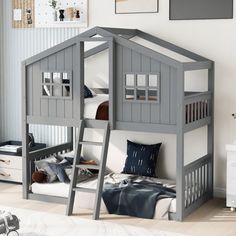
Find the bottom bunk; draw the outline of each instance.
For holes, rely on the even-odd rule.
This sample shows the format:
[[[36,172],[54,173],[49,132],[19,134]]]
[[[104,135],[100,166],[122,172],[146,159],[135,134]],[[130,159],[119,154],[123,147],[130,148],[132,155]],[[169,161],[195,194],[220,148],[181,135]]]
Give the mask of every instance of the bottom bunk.
[[[64,202],[66,205],[70,185],[67,183],[57,182],[52,183],[33,183],[31,186],[31,190],[33,194],[37,194],[43,200],[50,196],[54,197],[58,197],[65,200]],[[151,183],[155,183],[158,185],[163,184],[164,187],[169,188],[175,190],[175,185],[174,181],[155,178],[137,176],[133,176],[124,174],[116,174],[112,173],[105,176],[105,182],[104,180],[105,185],[110,183],[114,184],[115,183],[119,183],[130,178],[135,179],[136,182],[146,181]],[[164,197],[157,201],[155,209],[153,219],[171,219],[171,214],[176,213],[176,198],[166,197],[162,196]],[[86,192],[77,192],[76,196],[75,209],[93,209],[94,207],[95,194]],[[77,184],[77,188],[78,187],[90,189],[96,189],[97,183],[97,178],[92,178]],[[101,212],[108,213],[108,210],[103,200],[102,201],[101,208]]]
[[[126,179],[136,180],[136,182],[147,181],[158,185],[163,184],[163,186],[173,190],[176,187],[177,193],[176,197],[163,196],[163,198],[158,199],[153,208],[154,213],[153,216],[154,219],[169,219],[178,220],[177,216],[180,211],[178,203],[181,200],[183,208],[182,211],[184,217],[185,217],[199,207],[205,202],[212,197],[212,157],[210,154],[199,158],[195,161],[189,164],[184,166],[183,173],[179,173],[177,169],[177,174],[183,176],[183,188],[178,192],[179,186],[177,181],[177,187],[173,181],[144,176],[138,176],[134,174],[115,174],[111,173],[105,176],[104,189],[106,189],[106,183],[110,184],[119,183]],[[69,189],[69,183],[62,183],[58,182],[48,183],[36,183],[30,180],[29,180],[28,185],[25,185],[24,191],[26,191],[26,198],[51,202],[67,204]],[[67,153],[73,149],[71,142],[54,147],[50,147],[39,151],[30,152],[29,157],[30,159],[27,170],[30,177],[36,169],[41,169],[40,167],[36,168],[37,164],[42,161],[44,162],[48,159],[53,158],[54,160],[60,157],[59,163],[68,157],[73,163],[74,157],[74,152]],[[93,190],[91,193],[77,192],[75,208],[79,208],[92,209],[94,206],[95,195]],[[96,189],[97,181],[96,175],[93,175],[92,178],[87,179],[80,182],[78,187],[92,189]],[[127,150],[131,156],[136,157],[135,152],[128,146],[131,145],[139,148],[143,151],[143,147],[147,148],[147,146],[134,143],[128,141]],[[107,208],[103,201],[102,204],[101,210],[107,213]],[[153,146],[160,148],[160,143]],[[128,204],[132,206],[132,201]],[[152,158],[147,158],[148,160],[152,160]],[[126,161],[125,167],[128,162]],[[146,201],[141,202],[142,204]]]

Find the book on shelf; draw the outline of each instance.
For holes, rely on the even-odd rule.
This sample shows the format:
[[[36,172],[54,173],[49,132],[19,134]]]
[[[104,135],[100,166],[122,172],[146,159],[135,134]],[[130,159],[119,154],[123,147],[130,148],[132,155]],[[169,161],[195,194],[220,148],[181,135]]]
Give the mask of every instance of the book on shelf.
[[[2,145],[4,146],[0,146],[0,151],[8,152],[12,152],[16,153],[23,147],[19,145]]]

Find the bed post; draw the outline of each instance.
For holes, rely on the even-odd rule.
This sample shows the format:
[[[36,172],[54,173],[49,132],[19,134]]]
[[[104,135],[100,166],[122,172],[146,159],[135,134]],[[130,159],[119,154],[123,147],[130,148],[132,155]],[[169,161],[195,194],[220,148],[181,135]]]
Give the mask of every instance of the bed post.
[[[116,113],[116,94],[115,96],[116,90],[115,84],[116,82],[115,72],[116,67],[115,60],[115,43],[113,39],[112,38],[109,42],[109,113],[110,129],[115,129]]]
[[[210,124],[208,124],[208,140],[207,147],[208,155],[210,155],[210,163],[208,173],[209,173],[208,180],[209,198],[212,198],[213,196],[214,182],[214,81],[215,77],[214,72],[214,62],[212,62],[212,66],[211,69],[208,70],[208,92],[209,90],[212,94],[210,106],[210,110],[211,120]]]
[[[29,125],[27,122],[27,101],[26,103],[27,97],[27,92],[26,75],[27,77],[26,69],[26,65],[24,61],[22,64],[22,162],[23,180],[22,178],[23,186],[23,197],[24,199],[28,199],[29,189],[29,177],[30,179],[29,170],[30,170],[29,165],[29,156],[28,143]]]
[[[76,55],[77,60],[77,64],[78,66],[76,70],[75,79],[78,79],[79,83],[79,93],[77,93],[78,95],[78,100],[80,104],[78,107],[79,111],[79,120],[83,119],[84,117],[84,42],[80,40],[79,36],[78,38],[77,45],[76,49],[77,51],[77,57]]]
[[[184,210],[184,201],[185,197],[184,188],[185,183],[184,164],[184,111],[185,113],[184,104],[184,74],[183,65],[182,65],[177,68],[177,92],[177,108],[178,110],[177,115],[176,146],[176,199],[177,203],[176,205],[177,209],[176,214],[176,220],[181,221],[183,220],[184,214],[183,216]]]

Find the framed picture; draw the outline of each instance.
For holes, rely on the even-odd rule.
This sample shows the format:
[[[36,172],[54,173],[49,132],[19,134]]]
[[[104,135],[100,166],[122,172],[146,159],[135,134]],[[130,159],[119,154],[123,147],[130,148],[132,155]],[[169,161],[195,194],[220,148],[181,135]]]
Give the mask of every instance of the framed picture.
[[[35,24],[35,20],[34,13],[35,15],[34,8],[34,0],[12,0],[12,27],[15,28],[34,28]]]
[[[233,0],[169,0],[169,5],[170,7],[169,12],[169,16],[170,20],[184,20],[205,19],[232,19],[233,17]]]
[[[115,0],[115,13],[118,14],[124,14],[141,13],[154,13],[158,12],[159,8],[159,0]]]

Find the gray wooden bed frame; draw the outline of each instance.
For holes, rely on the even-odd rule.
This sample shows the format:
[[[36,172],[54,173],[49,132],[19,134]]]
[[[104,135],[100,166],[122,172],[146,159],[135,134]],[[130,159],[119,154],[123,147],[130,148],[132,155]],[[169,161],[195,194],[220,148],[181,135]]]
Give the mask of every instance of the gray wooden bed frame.
[[[213,117],[214,111],[214,62],[147,33],[136,29],[127,29],[96,27],[28,59],[22,63],[23,135],[23,198],[28,199],[34,199],[67,204],[67,198],[54,197],[36,194],[32,193],[30,189],[31,183],[31,175],[34,168],[34,161],[48,156],[52,154],[62,153],[73,149],[73,127],[78,127],[79,121],[83,119],[84,99],[84,59],[108,49],[109,53],[109,122],[111,129],[176,134],[176,173],[177,195],[177,206],[176,213],[170,215],[171,218],[180,221],[213,196],[213,153],[214,121]],[[29,153],[28,144],[29,124],[39,124],[65,126],[70,130],[68,137],[69,142],[64,144],[35,151]],[[207,125],[208,133],[207,154],[188,165],[184,165],[184,134],[188,132]],[[43,87],[45,82],[43,76],[47,72],[69,72],[66,76],[71,75],[70,82],[70,95],[58,97],[52,95],[51,97],[43,96]],[[185,77],[185,71],[208,70],[208,91],[187,93],[184,91]],[[185,56],[193,60],[192,62],[181,62],[136,43],[129,39],[138,36],[153,43]],[[86,126],[98,128],[104,125],[103,121],[95,120],[86,120]],[[94,48],[84,52],[84,42],[105,42]],[[159,81],[156,88],[152,89],[148,83],[151,79],[152,74]],[[139,76],[145,80],[145,86],[139,86],[137,81]],[[134,84],[130,86],[126,85],[129,77],[135,78]],[[149,99],[148,93],[151,89],[154,94],[154,101]],[[47,84],[49,89],[56,85],[51,81]]]

